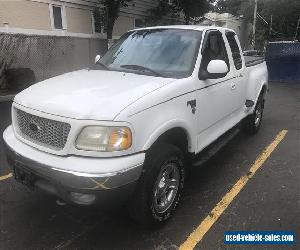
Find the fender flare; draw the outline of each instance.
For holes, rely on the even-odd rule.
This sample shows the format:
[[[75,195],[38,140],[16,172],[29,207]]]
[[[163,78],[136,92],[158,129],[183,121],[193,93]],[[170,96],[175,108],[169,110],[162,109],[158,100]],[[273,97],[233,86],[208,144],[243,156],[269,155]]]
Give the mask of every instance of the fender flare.
[[[268,92],[268,83],[264,81],[265,82],[260,83],[262,84],[257,84],[258,87],[259,85],[258,92],[257,90],[255,96],[254,96],[249,100],[253,100],[254,104],[250,109],[248,112],[248,114],[252,114],[253,113],[257,103],[259,97],[264,87],[265,89],[266,87],[266,90],[264,94],[265,97],[267,90]]]
[[[159,137],[168,131],[172,129],[177,128],[184,130],[185,133],[187,137],[188,145],[188,151],[190,152],[194,152],[196,143],[196,138],[193,138],[193,136],[191,136],[192,127],[185,122],[186,121],[175,119],[166,122],[156,129],[148,138],[143,147],[143,151],[147,150],[157,141]]]
[[[255,99],[255,106],[257,102],[259,97],[262,92],[264,87],[265,87],[264,98],[268,90],[268,83],[266,82],[262,82],[264,83],[260,84],[260,87],[258,93],[257,91],[257,95]]]

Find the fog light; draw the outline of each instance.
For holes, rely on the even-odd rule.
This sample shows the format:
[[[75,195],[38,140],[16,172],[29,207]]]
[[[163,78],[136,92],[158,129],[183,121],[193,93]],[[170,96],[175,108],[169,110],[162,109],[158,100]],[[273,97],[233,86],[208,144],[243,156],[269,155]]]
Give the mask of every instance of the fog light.
[[[71,197],[72,201],[78,204],[84,205],[88,205],[94,202],[96,197],[95,196],[94,194],[87,194],[71,192]]]

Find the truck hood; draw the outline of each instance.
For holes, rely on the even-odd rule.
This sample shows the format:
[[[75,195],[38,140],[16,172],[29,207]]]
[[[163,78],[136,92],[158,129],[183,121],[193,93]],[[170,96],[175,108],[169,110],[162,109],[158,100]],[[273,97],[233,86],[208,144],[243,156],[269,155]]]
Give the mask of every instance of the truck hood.
[[[23,106],[51,114],[66,117],[78,119],[109,120],[113,120],[119,112],[140,98],[156,90],[175,80],[171,78],[164,78],[142,75],[112,71],[92,70],[80,70],[52,78],[31,86],[17,95],[13,101]]]

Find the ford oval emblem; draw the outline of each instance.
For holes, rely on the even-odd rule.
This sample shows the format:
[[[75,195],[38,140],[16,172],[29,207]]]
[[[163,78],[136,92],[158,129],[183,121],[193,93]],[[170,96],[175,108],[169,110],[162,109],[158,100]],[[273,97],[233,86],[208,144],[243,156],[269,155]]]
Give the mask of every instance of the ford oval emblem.
[[[35,133],[36,133],[42,130],[42,129],[38,124],[31,122],[29,125],[30,130]]]

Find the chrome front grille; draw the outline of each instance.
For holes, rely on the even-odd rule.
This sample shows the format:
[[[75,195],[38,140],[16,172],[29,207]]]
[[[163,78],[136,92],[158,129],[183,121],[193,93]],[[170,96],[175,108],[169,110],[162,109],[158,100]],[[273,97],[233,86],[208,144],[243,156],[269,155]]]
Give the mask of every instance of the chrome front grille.
[[[58,151],[63,149],[67,141],[68,136],[71,128],[70,124],[62,122],[44,118],[27,113],[19,109],[15,108],[15,116],[17,125],[18,133],[24,138],[28,140],[33,143]]]

